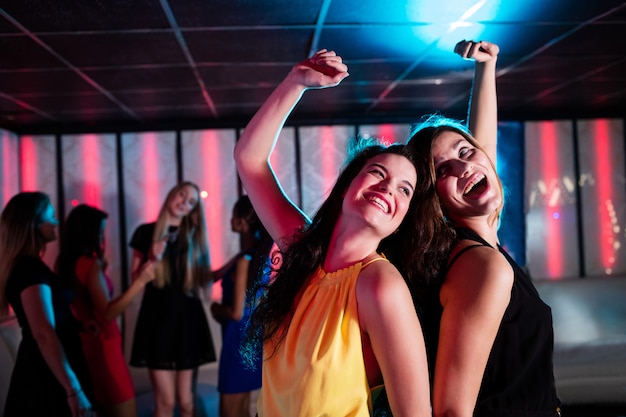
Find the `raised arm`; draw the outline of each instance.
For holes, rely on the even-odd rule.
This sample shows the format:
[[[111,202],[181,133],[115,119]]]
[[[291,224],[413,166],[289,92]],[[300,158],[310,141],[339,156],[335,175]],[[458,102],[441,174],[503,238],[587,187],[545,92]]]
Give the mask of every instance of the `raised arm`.
[[[342,64],[342,59],[332,51],[321,50],[311,58],[295,65],[254,116],[245,129],[235,148],[234,154],[238,173],[258,216],[275,242],[284,250],[284,239],[291,236],[305,225],[308,220],[302,211],[295,206],[284,193],[269,163],[270,156],[280,132],[287,118],[306,90],[312,88],[324,88],[338,85],[348,74],[346,65]]]
[[[498,45],[483,41],[476,42],[463,40],[456,45],[455,52],[464,58],[475,60],[475,69],[472,89],[469,106],[468,127],[474,137],[485,150],[494,163],[496,163],[497,125],[498,118],[497,111],[496,78],[496,64],[499,51]]]

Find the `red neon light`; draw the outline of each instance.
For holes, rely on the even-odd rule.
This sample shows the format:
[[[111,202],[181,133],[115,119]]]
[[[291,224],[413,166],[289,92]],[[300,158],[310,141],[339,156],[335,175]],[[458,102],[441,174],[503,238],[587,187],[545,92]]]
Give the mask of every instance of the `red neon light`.
[[[38,172],[37,168],[38,160],[37,148],[32,137],[28,136],[24,136],[20,138],[20,152],[19,156],[20,164],[21,191],[38,191]]]
[[[207,130],[202,132],[202,138],[199,139],[201,156],[199,159],[205,161],[200,180],[199,185],[201,184],[204,190],[207,194],[207,199],[202,200],[208,232],[208,238],[209,242],[221,242],[222,238],[221,233],[223,221],[220,211],[213,208],[211,202],[218,196],[222,196],[227,193],[223,189],[219,180],[228,169],[225,165],[220,152],[214,151],[219,148],[219,136],[216,131]],[[212,265],[222,265],[227,261],[224,248],[217,244],[209,245]]]
[[[597,216],[599,228],[598,232],[599,250],[602,264],[606,272],[610,272],[615,261],[613,248],[614,240],[613,227],[610,212],[614,199],[614,193],[611,179],[613,175],[613,168],[610,155],[611,151],[609,128],[609,122],[606,120],[598,120],[593,123],[594,129],[592,141],[589,143],[594,143],[596,173],[595,178],[595,182],[597,186]]]
[[[199,140],[201,153],[200,160],[204,161],[202,172],[198,184],[202,188],[202,192],[206,197],[201,199],[204,211],[208,237],[211,265],[217,266],[222,265],[227,261],[224,246],[215,242],[222,242],[223,238],[221,234],[223,223],[231,218],[223,219],[220,211],[215,208],[213,202],[216,197],[225,195],[227,191],[223,190],[222,183],[219,179],[230,169],[225,166],[224,159],[219,152],[215,152],[219,147],[220,138],[218,132],[208,130],[202,132],[202,136]],[[221,281],[212,286],[211,295],[211,299],[215,301],[221,300],[222,296]]]
[[[2,134],[2,139],[1,137],[2,145],[2,178],[3,182],[2,187],[2,191],[3,195],[2,202],[8,202],[12,196],[13,187],[8,183],[11,179],[12,175],[10,168],[9,170],[10,165],[15,163],[14,155],[11,155],[9,144],[10,139],[8,132],[1,130]]]
[[[336,140],[333,127],[327,126],[321,126],[320,131],[319,144],[321,152],[320,169],[320,173],[322,182],[321,186],[326,196],[334,184],[336,180],[338,172],[338,167],[342,164],[336,160]]]
[[[141,153],[142,157],[137,160],[138,164],[143,162],[144,184],[144,204],[140,218],[147,219],[156,220],[161,207],[165,203],[161,199],[162,192],[160,191],[161,185],[159,179],[160,166],[159,166],[158,143],[158,136],[154,133],[142,134],[142,145]]]
[[[551,198],[555,192],[559,192],[560,188],[560,175],[561,169],[559,161],[558,145],[558,139],[555,122],[542,122],[540,127],[541,143],[541,150],[540,154],[541,160],[542,177],[546,185],[546,194],[545,217],[547,230],[546,241],[546,255],[548,275],[552,279],[557,279],[562,276],[563,270],[563,247],[560,217],[562,210],[559,198],[555,201]]]
[[[84,182],[83,199],[86,204],[100,208],[103,208],[101,184],[107,179],[101,178],[101,171],[100,167],[101,163],[98,144],[98,137],[95,135],[85,135],[80,138],[79,142],[82,148],[82,156],[84,163],[83,168],[82,179]]]
[[[395,131],[392,125],[388,124],[384,124],[379,126],[380,137],[379,138],[382,143],[386,145],[390,145],[396,142],[396,140],[394,136],[395,135]]]

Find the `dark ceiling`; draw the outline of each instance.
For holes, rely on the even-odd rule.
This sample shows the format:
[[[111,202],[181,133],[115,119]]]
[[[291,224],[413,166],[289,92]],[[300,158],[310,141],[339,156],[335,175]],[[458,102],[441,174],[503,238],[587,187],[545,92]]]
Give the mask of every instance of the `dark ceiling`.
[[[501,119],[516,120],[567,118],[626,117],[626,2],[614,0],[444,0],[436,1],[363,0],[0,0],[0,127],[19,133],[244,126],[291,66],[320,48],[335,49],[349,66],[350,77],[335,89],[307,93],[291,120],[300,123],[377,123],[406,121],[436,110],[453,117],[464,117],[473,65],[451,53],[455,41],[476,36],[500,44],[498,87]]]

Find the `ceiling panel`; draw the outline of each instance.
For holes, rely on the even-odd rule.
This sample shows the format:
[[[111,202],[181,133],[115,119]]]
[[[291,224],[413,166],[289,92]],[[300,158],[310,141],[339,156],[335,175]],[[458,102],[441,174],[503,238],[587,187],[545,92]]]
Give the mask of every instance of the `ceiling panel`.
[[[53,116],[63,118],[62,114],[69,113],[77,114],[84,111],[84,109],[119,110],[118,106],[101,94],[64,94],[53,94],[24,97],[21,98],[33,106]]]
[[[485,39],[499,44],[498,73],[499,114],[513,120],[626,116],[626,2],[615,0],[574,1],[566,0],[504,2],[497,0],[441,0],[437,2],[396,0],[214,0],[100,0],[86,1],[0,0],[0,127],[17,133],[79,131],[148,130],[156,128],[243,127],[294,64],[320,48],[335,49],[348,65],[350,74],[337,88],[306,93],[289,123],[408,123],[423,114],[437,111],[455,117],[465,117],[474,64],[459,58],[451,50],[460,39]]]
[[[148,67],[168,64],[173,65],[188,62],[175,36],[169,32],[151,32],[146,33],[107,33],[83,34],[43,35],[39,37],[41,41],[48,45],[58,54],[74,66],[80,68],[105,67],[122,67],[120,71],[129,66],[141,66]]]
[[[307,49],[313,33],[311,29],[275,29],[271,28],[251,29],[244,28],[237,30],[213,30],[185,31],[184,35],[188,46],[196,63],[205,63],[212,62],[225,64],[250,62],[255,63],[280,62],[285,63],[293,63],[306,58],[308,53]]]
[[[44,71],[38,70],[6,71],[0,77],[0,92],[10,96],[28,101],[28,97],[36,97],[42,95],[65,94],[79,94],[96,91],[86,80],[82,78],[75,72],[68,69],[61,68],[57,69]]]
[[[66,32],[113,31],[133,29],[146,29],[169,28],[168,21],[159,2],[152,0],[93,0],[87,1],[57,0],[53,1],[43,0],[26,0],[24,1],[3,1],[0,6],[4,12],[6,18],[17,21],[20,25],[32,32]]]
[[[187,66],[179,65],[181,66],[151,66],[144,68],[140,66],[121,70],[114,68],[86,69],[84,73],[104,88],[114,94],[120,91],[135,91],[139,90],[150,91],[163,91],[163,94],[167,94],[170,90],[180,88],[197,88],[197,82],[191,69]]]
[[[136,90],[132,91],[116,92],[116,97],[133,109],[137,110],[141,108],[151,107],[168,108],[176,107],[180,108],[191,107],[205,107],[206,104],[202,95],[196,88],[188,88],[186,89],[181,88],[177,89],[172,89],[167,92],[160,90]]]
[[[0,71],[3,73],[11,73],[22,72],[42,68],[55,68],[64,67],[61,61],[44,48],[29,37],[21,34],[0,36]]]
[[[206,86],[213,89],[218,88],[236,88],[273,87],[281,81],[290,70],[292,65],[287,63],[230,63],[226,65],[204,64],[198,64],[198,71]]]
[[[249,0],[228,0],[206,1],[197,0],[193,1],[170,1],[170,6],[175,16],[179,26],[187,28],[192,27],[200,27],[215,26],[219,27],[230,26],[236,27],[278,25],[309,25],[314,24],[322,6],[322,0],[265,0],[261,1]]]

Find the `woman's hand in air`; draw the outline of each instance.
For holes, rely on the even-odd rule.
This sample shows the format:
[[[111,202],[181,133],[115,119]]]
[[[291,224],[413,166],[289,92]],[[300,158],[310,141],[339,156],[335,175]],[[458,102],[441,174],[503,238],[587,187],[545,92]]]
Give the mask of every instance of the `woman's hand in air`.
[[[478,62],[485,62],[495,60],[499,52],[499,48],[496,44],[484,41],[474,41],[462,40],[456,44],[454,52],[466,59],[473,59]]]
[[[333,87],[339,84],[345,78],[349,75],[347,71],[347,66],[342,62],[342,58],[333,51],[322,49],[316,53],[310,58],[295,65],[290,73],[290,77],[295,81],[303,85],[307,88],[322,88]]]

